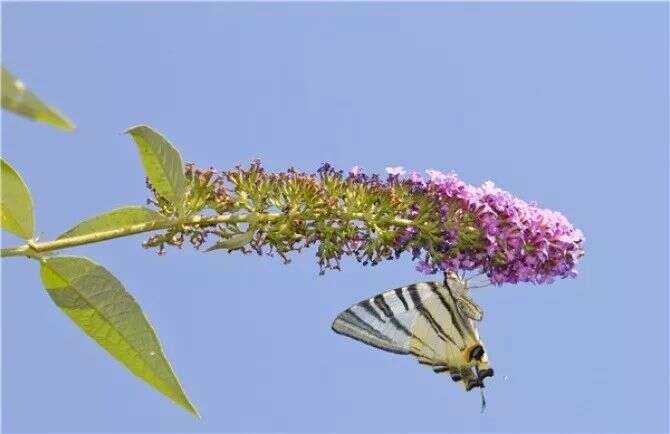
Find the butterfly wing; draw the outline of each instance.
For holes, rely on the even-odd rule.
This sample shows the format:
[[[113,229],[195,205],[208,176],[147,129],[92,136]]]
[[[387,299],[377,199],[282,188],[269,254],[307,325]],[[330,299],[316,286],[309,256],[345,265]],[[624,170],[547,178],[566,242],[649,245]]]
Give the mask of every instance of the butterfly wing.
[[[391,352],[401,354],[409,354],[410,346],[411,332],[403,333],[407,329],[402,322],[399,327],[385,320],[379,311],[372,306],[373,299],[367,299],[351,307],[340,314],[333,323],[332,327],[335,332],[345,335],[380,349]],[[412,322],[412,318],[408,318],[408,322]]]
[[[458,307],[462,314],[475,321],[481,321],[483,318],[483,311],[469,296],[465,295],[461,295],[456,298],[456,303]]]
[[[343,312],[335,319],[332,328],[336,332],[389,352],[414,355],[420,363],[432,367],[435,372],[450,374],[454,380],[463,382],[467,390],[481,384],[471,368],[479,363],[485,354],[473,322],[461,313],[449,287],[435,282],[423,282],[390,290],[356,304]]]
[[[469,294],[469,290],[467,284],[454,273],[447,273],[445,277],[447,288],[455,300],[458,308],[463,315],[475,321],[481,321],[483,318],[483,311],[474,301]]]

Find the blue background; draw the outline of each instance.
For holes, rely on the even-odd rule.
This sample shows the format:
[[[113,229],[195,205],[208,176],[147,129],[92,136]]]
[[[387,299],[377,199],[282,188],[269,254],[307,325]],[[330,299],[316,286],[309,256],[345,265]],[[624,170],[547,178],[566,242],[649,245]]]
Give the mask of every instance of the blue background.
[[[580,277],[546,286],[519,285],[477,290],[475,296],[487,312],[481,331],[497,374],[487,386],[488,410],[480,416],[479,394],[464,391],[408,358],[377,351],[330,332],[331,320],[350,304],[381,291],[422,279],[408,258],[369,269],[347,260],[342,271],[319,276],[313,250],[299,255],[286,267],[277,259],[171,250],[164,258],[140,247],[143,235],[75,249],[69,253],[87,255],[110,269],[140,301],[158,332],[182,382],[204,417],[198,421],[132,376],[74,327],[42,290],[35,262],[15,258],[2,260],[2,429],[19,432],[94,431],[664,431],[668,429],[668,4],[472,4],[444,3],[422,4],[223,4],[42,4],[2,4],[3,63],[48,102],[62,109],[80,128],[74,135],[3,113],[3,156],[20,170],[33,193],[40,236],[49,240],[80,220],[118,206],[142,203],[149,196],[133,142],[120,132],[137,123],[149,123],[173,141],[187,160],[224,169],[260,157],[271,171],[293,166],[312,172],[325,160],[344,170],[356,164],[381,173],[386,166],[454,171],[474,185],[490,179],[521,197],[562,212],[587,235]],[[7,235],[4,245],[18,242]]]

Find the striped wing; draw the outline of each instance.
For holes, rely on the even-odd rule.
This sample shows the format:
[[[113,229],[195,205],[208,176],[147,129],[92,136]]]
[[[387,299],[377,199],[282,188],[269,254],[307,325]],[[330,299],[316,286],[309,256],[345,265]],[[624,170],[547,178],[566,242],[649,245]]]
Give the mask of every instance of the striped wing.
[[[463,314],[457,305],[457,301],[449,287],[435,282],[423,282],[387,291],[356,304],[343,312],[335,319],[332,328],[336,332],[389,352],[414,355],[420,363],[432,367],[436,373],[448,373],[457,381],[462,381],[468,390],[479,383],[471,368],[480,364],[486,364],[481,368],[488,369],[484,350],[477,333],[474,322]]]
[[[402,354],[410,354],[413,334],[411,330],[414,325],[419,314],[419,310],[414,308],[417,302],[421,304],[432,295],[426,290],[419,290],[423,284],[417,284],[391,290],[356,304],[343,312],[335,320],[332,327],[335,332],[348,336],[378,348],[391,352]]]

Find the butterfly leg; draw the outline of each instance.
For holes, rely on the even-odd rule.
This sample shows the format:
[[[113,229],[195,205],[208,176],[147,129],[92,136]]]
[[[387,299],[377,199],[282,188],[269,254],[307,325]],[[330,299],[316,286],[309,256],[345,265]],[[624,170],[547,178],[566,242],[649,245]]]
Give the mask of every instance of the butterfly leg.
[[[475,387],[481,386],[481,382],[479,380],[477,376],[470,367],[452,368],[445,365],[434,365],[433,368],[434,372],[439,373],[449,374],[452,380],[458,383],[462,383],[466,390],[468,391]]]
[[[477,366],[475,366],[477,377],[483,384],[483,380],[488,377],[493,377],[494,375],[494,370],[487,364],[481,364]]]
[[[472,368],[468,367],[464,367],[459,370],[459,373],[461,377],[461,381],[466,391],[470,391],[472,389],[476,387],[483,387],[483,384],[477,376],[475,372],[473,372]]]
[[[482,353],[480,357],[474,361],[474,366],[477,374],[477,378],[482,382],[482,385],[485,378],[494,376],[494,369],[490,366],[487,354],[482,348]]]

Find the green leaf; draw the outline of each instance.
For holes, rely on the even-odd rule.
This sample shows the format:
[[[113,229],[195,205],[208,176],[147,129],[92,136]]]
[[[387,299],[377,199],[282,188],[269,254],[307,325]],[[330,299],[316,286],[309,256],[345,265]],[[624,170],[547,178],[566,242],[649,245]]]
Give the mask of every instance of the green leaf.
[[[148,208],[137,206],[129,206],[110,211],[106,213],[88,219],[80,223],[66,232],[60,235],[57,239],[67,238],[86,235],[98,232],[102,232],[117,229],[128,225],[165,221],[165,217],[161,214]]]
[[[29,190],[19,174],[4,160],[0,160],[1,164],[0,173],[0,227],[26,240],[32,238],[34,233],[34,223],[32,199]]]
[[[235,234],[226,239],[221,240],[217,241],[214,245],[204,251],[208,252],[215,250],[224,249],[232,250],[240,248],[250,242],[256,232],[255,230],[251,230],[246,232],[238,234]]]
[[[25,117],[57,127],[69,132],[74,131],[76,127],[72,121],[52,107],[49,106],[42,102],[37,96],[27,89],[23,82],[15,77],[2,66],[2,107]]]
[[[184,170],[184,165],[180,154],[176,148],[159,133],[147,125],[138,125],[127,130],[137,144],[141,159],[147,176],[150,182],[157,192],[178,209],[182,209],[187,185]]]
[[[41,258],[41,277],[44,285],[53,301],[88,335],[137,376],[193,414],[199,416],[197,411],[187,397],[180,384],[163,351],[153,328],[134,299],[111,273],[101,266],[84,257],[66,256]]]

